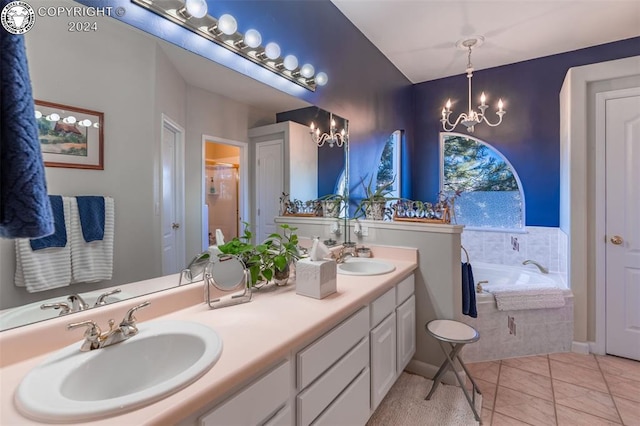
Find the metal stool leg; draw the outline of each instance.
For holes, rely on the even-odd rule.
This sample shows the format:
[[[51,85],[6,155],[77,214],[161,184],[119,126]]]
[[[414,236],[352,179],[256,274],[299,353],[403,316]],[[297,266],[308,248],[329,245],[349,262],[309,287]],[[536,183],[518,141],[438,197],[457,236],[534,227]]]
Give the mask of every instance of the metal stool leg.
[[[477,385],[459,356],[459,352],[461,351],[465,344],[450,344],[452,348],[451,352],[447,355],[447,351],[442,342],[438,340],[442,350],[446,357],[445,361],[440,368],[434,378],[434,383],[430,391],[425,400],[429,400],[435,391],[440,382],[440,378],[450,367],[453,372],[460,386],[462,391],[470,406],[477,422],[482,421],[475,407],[475,393],[476,391],[481,394]],[[463,368],[463,369],[472,382],[472,397],[470,397],[464,386],[462,379],[456,370],[454,361],[456,358]]]
[[[436,375],[433,379],[434,382],[430,391],[424,400],[429,400],[435,391],[440,382],[441,377],[451,366],[455,373],[455,366],[452,361],[452,359],[455,359],[462,348],[464,344],[451,345],[452,349],[449,355],[447,355],[447,351],[442,342],[438,340],[442,350],[446,357],[446,359],[441,366]]]

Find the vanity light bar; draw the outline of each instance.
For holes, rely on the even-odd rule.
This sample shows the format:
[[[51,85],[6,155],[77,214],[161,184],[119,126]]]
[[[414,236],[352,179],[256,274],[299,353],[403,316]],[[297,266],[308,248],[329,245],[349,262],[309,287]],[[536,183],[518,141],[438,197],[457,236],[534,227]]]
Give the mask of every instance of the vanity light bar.
[[[222,15],[218,19],[206,14],[201,19],[184,12],[187,7],[185,1],[179,0],[130,0],[135,4],[153,12],[162,17],[206,39],[211,41],[276,74],[311,91],[315,91],[316,87],[325,85],[328,79],[326,73],[320,72],[314,75],[315,71],[314,67],[309,64],[298,65],[298,60],[294,55],[287,55],[282,58],[279,46],[274,43],[269,43],[265,46],[261,46],[261,38],[256,30],[249,30],[244,35],[237,31],[237,25],[234,18],[230,15]]]

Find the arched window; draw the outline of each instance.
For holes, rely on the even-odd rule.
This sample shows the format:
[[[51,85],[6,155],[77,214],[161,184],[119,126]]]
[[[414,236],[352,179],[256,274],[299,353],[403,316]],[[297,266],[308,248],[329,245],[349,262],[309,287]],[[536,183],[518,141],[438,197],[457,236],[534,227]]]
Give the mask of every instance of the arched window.
[[[386,142],[378,166],[376,180],[377,187],[381,187],[387,185],[391,185],[388,197],[400,197],[401,174],[401,154],[402,134],[402,130],[395,130],[389,137]]]
[[[522,230],[525,225],[525,202],[521,182],[514,168],[502,154],[488,143],[470,136],[456,133],[442,132],[440,140],[441,164],[441,190],[447,197],[458,193],[454,206],[455,222],[471,228],[510,230]]]

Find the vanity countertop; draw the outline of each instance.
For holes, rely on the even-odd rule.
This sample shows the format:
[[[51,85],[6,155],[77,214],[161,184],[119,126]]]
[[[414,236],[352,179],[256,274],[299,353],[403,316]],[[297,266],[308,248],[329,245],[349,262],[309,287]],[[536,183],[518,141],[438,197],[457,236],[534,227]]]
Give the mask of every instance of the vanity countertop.
[[[374,256],[390,261],[396,265],[395,272],[374,276],[354,276],[338,275],[336,293],[319,300],[295,294],[295,285],[280,287],[269,285],[255,292],[250,303],[214,310],[209,309],[203,302],[203,288],[201,284],[193,284],[104,307],[98,311],[75,314],[73,322],[91,318],[103,325],[109,317],[120,318],[129,307],[143,300],[150,300],[152,306],[136,314],[141,322],[152,318],[188,320],[205,324],[214,329],[223,340],[223,350],[220,359],[205,375],[189,386],[162,400],[130,412],[91,422],[94,425],[133,424],[165,425],[175,423],[238,389],[264,370],[289,356],[292,350],[303,347],[382,294],[414,271],[417,266],[417,250],[373,246]],[[80,346],[82,332],[68,333],[64,327],[68,319],[56,319],[0,333],[0,418],[1,425],[18,425],[40,424],[23,417],[16,409],[13,402],[15,389],[26,373],[39,364],[52,352],[74,341]],[[178,299],[189,306],[171,307]],[[18,352],[22,358],[12,360]]]

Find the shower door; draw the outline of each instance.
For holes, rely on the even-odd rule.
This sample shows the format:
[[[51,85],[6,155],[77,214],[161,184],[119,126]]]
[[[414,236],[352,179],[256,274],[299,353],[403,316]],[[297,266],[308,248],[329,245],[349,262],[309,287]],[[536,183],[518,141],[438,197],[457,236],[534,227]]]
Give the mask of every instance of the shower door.
[[[216,244],[220,242],[215,241],[215,233],[216,229],[221,229],[226,242],[238,236],[239,208],[238,185],[238,166],[234,164],[220,163],[215,164],[206,166],[206,180],[205,189],[209,215],[208,222],[210,244]]]

